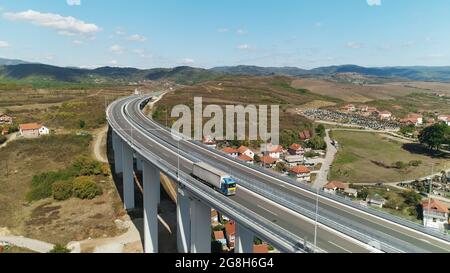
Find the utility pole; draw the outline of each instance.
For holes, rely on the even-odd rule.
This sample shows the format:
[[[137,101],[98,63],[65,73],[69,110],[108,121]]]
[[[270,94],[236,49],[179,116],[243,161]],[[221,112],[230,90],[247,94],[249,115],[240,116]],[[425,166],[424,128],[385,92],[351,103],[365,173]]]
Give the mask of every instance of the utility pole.
[[[318,222],[319,204],[319,189],[317,186],[316,201],[316,207],[315,224],[314,241],[314,248],[315,246],[314,252],[316,251],[317,247],[317,236]]]
[[[429,187],[428,202],[428,218],[430,217],[431,209],[431,197],[432,189],[433,177],[434,167],[434,163],[431,163],[431,178],[429,183]],[[428,219],[427,220],[428,222]]]

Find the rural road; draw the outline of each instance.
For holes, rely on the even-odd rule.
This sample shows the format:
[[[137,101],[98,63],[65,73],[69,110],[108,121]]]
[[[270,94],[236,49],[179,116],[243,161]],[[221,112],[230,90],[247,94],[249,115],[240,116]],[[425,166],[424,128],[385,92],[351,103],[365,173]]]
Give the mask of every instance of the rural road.
[[[47,253],[54,248],[54,245],[52,244],[36,240],[18,236],[0,236],[0,242],[6,242],[9,244],[19,247],[27,249],[40,253]]]
[[[329,135],[330,129],[326,130],[326,135],[324,139],[327,145],[327,148],[326,155],[321,168],[313,185],[314,188],[323,188],[328,182],[328,177],[330,170],[332,164],[335,158],[337,151],[336,147],[331,143],[332,141]]]
[[[17,136],[17,133],[12,133],[14,134],[9,134],[11,135],[7,136],[7,138],[6,142],[1,145],[0,144],[0,148],[3,148],[7,146],[8,144],[9,143],[15,140],[16,140]]]
[[[103,149],[101,148],[106,146],[106,137],[108,129],[108,125],[98,132],[94,138],[93,152],[96,159],[97,160],[103,163],[108,163],[108,158],[107,160],[106,156],[102,150]]]

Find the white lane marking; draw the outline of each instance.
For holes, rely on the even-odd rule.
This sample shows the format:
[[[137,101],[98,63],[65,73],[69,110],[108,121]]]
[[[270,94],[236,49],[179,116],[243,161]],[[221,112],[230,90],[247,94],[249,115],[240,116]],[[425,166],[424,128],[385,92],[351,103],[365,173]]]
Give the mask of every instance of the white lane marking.
[[[265,208],[260,205],[258,205],[258,207],[266,211],[267,212],[268,212],[273,215],[278,217],[278,215],[268,209]]]
[[[329,241],[327,242],[347,252],[348,253],[352,253],[352,252],[339,245],[336,244],[336,243]]]

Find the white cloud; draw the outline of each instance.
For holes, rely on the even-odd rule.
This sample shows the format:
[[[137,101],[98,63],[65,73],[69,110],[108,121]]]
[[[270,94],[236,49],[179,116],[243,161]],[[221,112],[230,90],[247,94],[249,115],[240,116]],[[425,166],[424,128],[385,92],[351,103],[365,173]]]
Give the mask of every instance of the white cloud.
[[[127,36],[127,40],[132,41],[136,41],[143,42],[147,40],[147,38],[143,36],[137,34],[133,34],[135,35],[132,35],[128,37]]]
[[[348,48],[357,49],[361,48],[362,46],[363,45],[357,42],[348,42],[346,45]]]
[[[37,11],[31,10],[15,13],[8,12],[3,14],[4,18],[13,21],[26,21],[38,26],[46,27],[58,30],[61,33],[68,34],[66,33],[87,34],[93,34],[101,30],[97,25],[90,23],[86,23],[71,16],[67,17],[62,16],[58,14],[50,13],[42,13]]]
[[[181,63],[185,65],[191,65],[195,63],[195,61],[193,59],[189,58],[184,58]]]
[[[81,0],[66,0],[67,4],[71,6],[80,6],[81,4]]]
[[[8,43],[4,41],[0,41],[0,48],[6,48],[10,46],[9,43]]]
[[[251,49],[250,45],[246,44],[240,44],[242,45],[238,45],[237,48],[238,49],[243,50],[247,50]]]
[[[55,59],[55,56],[52,54],[48,55],[45,57],[46,60],[51,61]]]
[[[229,29],[227,28],[220,28],[216,30],[218,31],[216,32],[222,33],[229,32]]]
[[[381,6],[382,3],[381,0],[367,0],[367,4],[370,6]]]
[[[117,65],[118,63],[118,61],[116,60],[111,60],[110,63],[112,65]]]
[[[117,28],[115,32],[115,34],[121,36],[126,34],[126,32],[121,28]]]
[[[240,35],[244,35],[248,33],[248,32],[242,29],[239,29],[235,32]]]
[[[116,54],[122,54],[123,52],[123,48],[119,45],[116,44],[116,45],[111,46],[109,50],[111,51],[109,52],[112,52]]]
[[[79,44],[84,44],[84,42],[79,40],[73,40],[72,43],[74,44],[81,45]]]
[[[61,31],[56,32],[59,34],[57,35],[68,36],[75,36],[76,34],[70,31],[63,30]]]

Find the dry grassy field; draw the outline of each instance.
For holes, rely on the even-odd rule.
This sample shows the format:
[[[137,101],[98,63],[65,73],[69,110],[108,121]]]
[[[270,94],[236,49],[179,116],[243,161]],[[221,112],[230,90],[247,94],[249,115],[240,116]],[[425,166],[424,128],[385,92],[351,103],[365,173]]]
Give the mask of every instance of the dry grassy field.
[[[297,88],[302,88],[307,89],[314,93],[340,99],[349,102],[358,102],[362,103],[374,100],[388,100],[418,92],[431,92],[428,90],[418,88],[420,85],[413,87],[402,84],[383,83],[385,84],[372,84],[360,85],[348,83],[341,83],[328,80],[318,79],[297,79],[292,82],[292,87]]]

